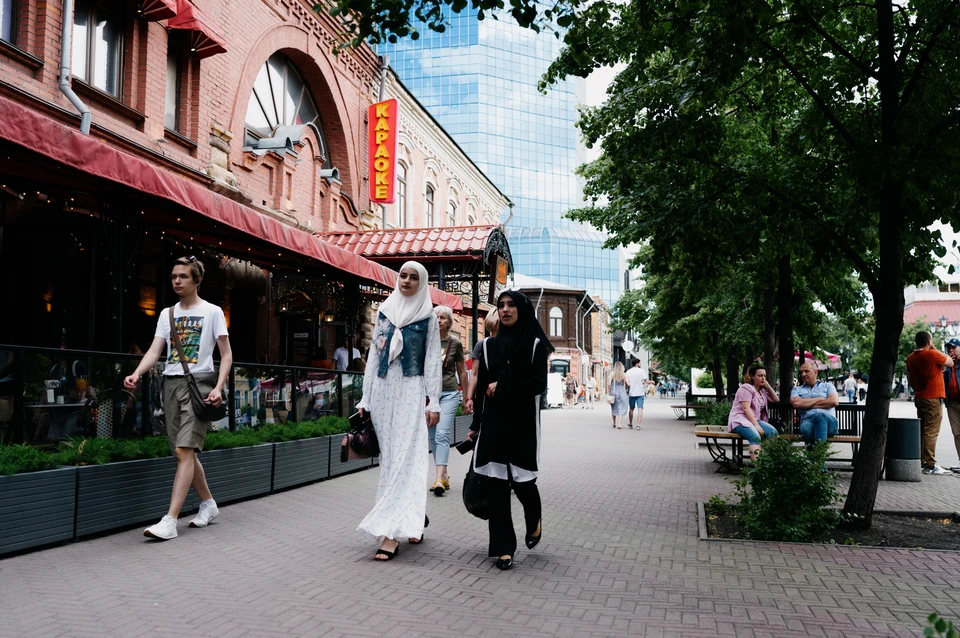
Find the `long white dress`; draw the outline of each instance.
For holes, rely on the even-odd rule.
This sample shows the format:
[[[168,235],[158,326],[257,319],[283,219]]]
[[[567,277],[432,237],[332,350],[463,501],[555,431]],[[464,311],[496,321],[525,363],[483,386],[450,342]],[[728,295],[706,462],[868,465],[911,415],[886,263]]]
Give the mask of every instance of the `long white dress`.
[[[427,495],[426,485],[429,466],[429,447],[425,411],[439,412],[442,382],[441,351],[437,316],[431,316],[425,347],[424,376],[404,377],[399,357],[390,363],[385,378],[377,377],[380,353],[376,343],[371,346],[364,377],[363,398],[357,406],[369,410],[380,444],[380,477],[375,505],[358,526],[358,530],[374,537],[385,537],[394,539],[419,538],[423,532]],[[387,356],[388,342],[383,349],[383,356]],[[427,395],[430,399],[429,406],[424,407]]]

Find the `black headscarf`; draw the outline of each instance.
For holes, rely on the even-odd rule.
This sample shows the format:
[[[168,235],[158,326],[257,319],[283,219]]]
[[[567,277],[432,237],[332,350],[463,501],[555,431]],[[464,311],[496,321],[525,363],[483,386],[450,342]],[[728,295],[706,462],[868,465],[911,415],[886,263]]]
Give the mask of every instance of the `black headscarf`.
[[[508,361],[524,370],[529,368],[534,346],[534,342],[537,338],[548,353],[555,351],[535,315],[533,304],[527,296],[517,291],[507,290],[498,296],[498,306],[503,297],[512,297],[517,309],[517,321],[511,326],[506,326],[501,322],[496,336],[490,339],[487,345],[489,359],[486,366],[495,380],[500,374]]]

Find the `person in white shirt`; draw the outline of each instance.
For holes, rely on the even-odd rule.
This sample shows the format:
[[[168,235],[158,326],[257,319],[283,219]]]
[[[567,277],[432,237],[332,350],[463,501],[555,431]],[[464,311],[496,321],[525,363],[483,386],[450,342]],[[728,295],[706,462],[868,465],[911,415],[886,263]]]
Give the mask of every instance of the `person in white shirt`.
[[[168,513],[158,523],[144,530],[144,536],[165,540],[177,538],[177,519],[191,485],[201,500],[199,512],[190,523],[190,527],[204,527],[220,513],[208,486],[203,468],[197,455],[203,449],[208,424],[195,416],[183,367],[176,349],[172,350],[169,311],[161,312],[153,342],[134,372],[123,380],[127,390],[135,390],[140,377],[154,367],[162,351],[166,350],[167,358],[163,376],[164,418],[169,444],[178,462]],[[220,353],[220,367],[215,386],[205,400],[215,407],[223,403],[222,390],[227,381],[232,364],[232,354],[224,314],[221,308],[201,299],[197,291],[204,274],[203,263],[191,256],[175,259],[171,277],[172,285],[180,300],[174,307],[174,325],[190,374],[214,373],[213,351],[216,346]]]
[[[634,428],[633,422],[634,411],[638,414],[636,425],[636,429],[639,429],[642,421],[645,396],[645,375],[639,360],[636,360],[630,370],[626,372],[626,380],[629,391],[629,400],[628,427]]]
[[[360,358],[360,353],[358,349],[354,347],[351,348],[350,337],[346,334],[343,338],[341,347],[336,349],[333,356],[336,370],[345,371],[349,368],[351,362],[355,359]]]
[[[593,375],[589,375],[586,384],[586,402],[590,409],[594,409],[594,405],[596,394],[597,382]]]
[[[850,372],[848,378],[844,382],[843,388],[848,400],[848,403],[856,403],[857,382],[852,372]]]

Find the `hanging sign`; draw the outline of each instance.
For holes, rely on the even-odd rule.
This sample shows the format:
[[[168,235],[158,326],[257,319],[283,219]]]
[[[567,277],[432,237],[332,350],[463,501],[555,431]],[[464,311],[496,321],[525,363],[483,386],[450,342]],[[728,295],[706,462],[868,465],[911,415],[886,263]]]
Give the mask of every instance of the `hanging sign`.
[[[395,202],[395,184],[397,141],[399,129],[398,112],[398,101],[394,98],[370,105],[368,113],[368,150],[370,166],[370,198],[372,202],[387,204]]]

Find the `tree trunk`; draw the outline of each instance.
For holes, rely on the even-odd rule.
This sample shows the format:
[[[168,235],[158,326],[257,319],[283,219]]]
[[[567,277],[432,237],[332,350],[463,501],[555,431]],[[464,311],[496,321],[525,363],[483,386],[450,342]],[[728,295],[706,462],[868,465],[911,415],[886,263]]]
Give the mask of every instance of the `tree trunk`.
[[[795,349],[793,335],[793,326],[794,304],[792,284],[792,270],[791,259],[789,253],[781,256],[778,261],[779,284],[777,294],[777,311],[779,320],[777,326],[779,346],[779,384],[778,393],[782,399],[788,401],[794,384],[794,369],[793,362]]]
[[[724,390],[722,374],[723,369],[721,360],[719,354],[719,336],[715,331],[712,335],[712,358],[711,367],[713,375],[714,384],[716,395],[717,402],[724,400]]]
[[[904,304],[902,262],[902,236],[905,213],[902,202],[902,187],[899,181],[900,170],[893,159],[900,144],[898,116],[901,78],[894,56],[895,38],[892,2],[877,1],[879,67],[877,84],[880,95],[880,117],[882,156],[888,164],[877,168],[882,180],[879,191],[879,266],[876,278],[871,286],[876,324],[870,372],[870,390],[867,397],[860,447],[844,510],[852,525],[867,529],[871,524],[885,448],[889,414],[890,392],[903,324]]]
[[[732,399],[736,392],[739,386],[738,382],[740,378],[739,367],[739,360],[740,348],[737,346],[731,346],[727,353],[726,368],[727,383],[726,388],[727,397]]]
[[[776,362],[775,355],[777,347],[776,328],[776,324],[774,316],[774,311],[775,291],[771,289],[764,293],[764,310],[762,335],[763,343],[763,364],[767,371],[769,380],[776,379]]]

